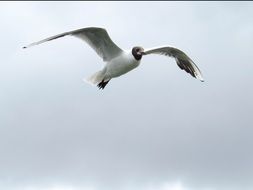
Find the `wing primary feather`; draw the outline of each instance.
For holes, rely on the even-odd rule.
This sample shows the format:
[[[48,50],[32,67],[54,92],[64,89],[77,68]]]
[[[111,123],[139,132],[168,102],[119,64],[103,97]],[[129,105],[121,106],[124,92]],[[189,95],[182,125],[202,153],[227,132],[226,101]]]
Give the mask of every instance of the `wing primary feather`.
[[[123,52],[123,50],[118,47],[111,39],[106,30],[102,28],[92,27],[87,27],[89,28],[84,28],[75,30],[73,31],[67,32],[50,37],[23,47],[24,49],[32,46],[41,44],[42,43],[60,38],[69,35],[76,37],[84,41],[105,61],[109,61]]]
[[[38,45],[45,42],[57,39],[65,36],[70,34],[70,32],[66,32],[55,36],[50,37],[37,42],[35,42],[23,47],[24,49],[27,48],[37,45]]]
[[[198,79],[203,82],[204,81],[202,76],[201,72],[195,63],[182,51],[176,48],[167,46],[163,46],[165,47],[161,47],[148,49],[145,51],[144,51],[143,55],[154,54],[158,54],[167,56],[175,58],[176,62],[180,69],[184,70],[192,76]]]

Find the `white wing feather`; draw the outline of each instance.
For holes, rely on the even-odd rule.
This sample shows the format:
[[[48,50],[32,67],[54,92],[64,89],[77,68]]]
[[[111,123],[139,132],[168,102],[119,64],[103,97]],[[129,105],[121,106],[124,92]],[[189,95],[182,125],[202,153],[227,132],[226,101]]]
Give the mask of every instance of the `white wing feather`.
[[[31,44],[27,46],[23,47],[23,48],[27,48],[36,45],[59,38],[69,35],[79,38],[83,40],[90,45],[103,60],[104,61],[109,61],[123,52],[123,50],[118,47],[110,38],[106,30],[102,28],[90,27],[88,28],[84,28],[56,35]]]

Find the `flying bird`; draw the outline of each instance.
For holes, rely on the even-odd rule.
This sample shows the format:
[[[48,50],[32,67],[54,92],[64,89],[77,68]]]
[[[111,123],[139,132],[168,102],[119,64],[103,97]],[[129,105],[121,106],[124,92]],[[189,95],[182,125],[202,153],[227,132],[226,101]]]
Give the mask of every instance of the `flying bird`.
[[[203,82],[204,81],[201,72],[195,63],[182,51],[176,48],[167,46],[145,49],[139,46],[134,46],[131,50],[127,51],[121,49],[112,41],[107,32],[104,28],[88,27],[56,35],[34,43],[22,48],[27,48],[33,46],[49,41],[54,40],[66,36],[73,36],[79,38],[87,43],[88,43],[103,60],[106,63],[102,70],[95,73],[86,80],[90,83],[97,85],[99,89],[104,89],[105,87],[112,78],[118,77],[138,67],[139,66],[143,56],[151,54],[157,54],[164,55],[170,57],[175,58],[177,64],[180,68],[193,76]]]

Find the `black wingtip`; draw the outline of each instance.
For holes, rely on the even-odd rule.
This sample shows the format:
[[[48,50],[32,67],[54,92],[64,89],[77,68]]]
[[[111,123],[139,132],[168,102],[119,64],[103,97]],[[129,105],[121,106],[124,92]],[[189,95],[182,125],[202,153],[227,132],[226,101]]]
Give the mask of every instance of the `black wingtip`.
[[[205,82],[205,80],[204,79],[200,79],[196,77],[195,78],[197,79],[201,82]]]
[[[202,82],[206,81],[201,77],[199,80]]]

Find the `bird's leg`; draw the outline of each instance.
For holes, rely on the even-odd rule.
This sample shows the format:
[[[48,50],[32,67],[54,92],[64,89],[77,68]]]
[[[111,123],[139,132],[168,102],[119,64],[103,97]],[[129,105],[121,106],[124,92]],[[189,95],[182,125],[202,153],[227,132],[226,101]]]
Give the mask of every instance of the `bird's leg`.
[[[97,85],[99,89],[104,89],[106,85],[107,85],[110,80],[106,81],[103,80]]]

